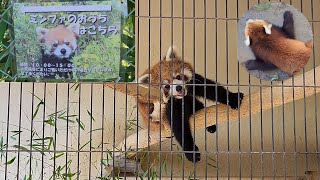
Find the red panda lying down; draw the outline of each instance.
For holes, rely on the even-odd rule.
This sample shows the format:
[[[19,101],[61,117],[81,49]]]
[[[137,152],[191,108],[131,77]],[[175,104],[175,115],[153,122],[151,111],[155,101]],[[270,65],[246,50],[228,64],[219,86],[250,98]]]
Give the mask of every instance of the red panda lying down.
[[[257,60],[250,60],[246,62],[246,66],[248,70],[265,70],[271,68],[275,66],[282,71],[287,73],[291,75],[294,75],[302,70],[308,61],[311,55],[312,51],[312,41],[304,42],[294,39],[293,19],[292,14],[289,10],[284,13],[284,22],[282,28],[273,25],[267,21],[258,19],[253,20],[251,19],[247,20],[245,30],[245,44],[250,47],[254,54]]]

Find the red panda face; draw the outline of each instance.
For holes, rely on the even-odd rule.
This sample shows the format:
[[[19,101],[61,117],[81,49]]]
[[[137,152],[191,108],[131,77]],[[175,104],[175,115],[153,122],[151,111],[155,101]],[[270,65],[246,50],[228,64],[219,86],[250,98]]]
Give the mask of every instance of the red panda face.
[[[39,27],[36,29],[38,37],[42,45],[43,50],[46,55],[52,55],[60,59],[66,58],[70,58],[76,52],[77,48],[77,40],[79,37],[79,24],[71,24],[67,27],[63,26],[65,25],[60,25],[54,28],[48,29]]]
[[[162,92],[164,100],[166,101],[168,97],[173,96],[178,99],[180,99],[187,95],[187,91],[186,84],[192,79],[193,71],[192,66],[188,63],[183,61],[178,55],[175,49],[170,47],[168,50],[166,57],[159,62],[150,68],[150,74],[148,70],[144,72],[142,76],[140,76],[138,82],[144,84],[149,84],[152,86],[160,88]]]
[[[250,37],[252,40],[252,37],[257,37],[255,38],[263,37],[267,36],[271,34],[272,24],[266,21],[258,19],[252,20],[253,19],[249,19],[248,21],[247,19],[245,30],[245,43],[248,47],[250,44]]]

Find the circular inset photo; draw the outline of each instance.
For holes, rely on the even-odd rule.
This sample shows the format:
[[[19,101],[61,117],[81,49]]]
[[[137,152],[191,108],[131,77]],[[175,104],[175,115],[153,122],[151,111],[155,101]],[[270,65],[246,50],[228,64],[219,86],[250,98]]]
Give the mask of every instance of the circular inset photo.
[[[262,80],[279,81],[287,79],[301,72],[309,60],[312,54],[313,44],[313,36],[311,27],[308,21],[302,13],[292,6],[284,3],[262,3],[250,9],[238,22],[238,48],[237,57],[240,64],[245,67],[250,74]]]

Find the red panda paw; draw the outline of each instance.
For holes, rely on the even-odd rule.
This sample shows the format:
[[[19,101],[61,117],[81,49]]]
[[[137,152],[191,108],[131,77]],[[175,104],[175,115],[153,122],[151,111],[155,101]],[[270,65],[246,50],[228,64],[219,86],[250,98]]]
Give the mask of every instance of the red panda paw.
[[[244,96],[244,94],[240,92],[239,91],[239,95],[238,93],[230,93],[229,96],[229,106],[233,109],[238,109],[240,106],[242,102],[242,100]]]
[[[199,150],[197,146],[195,146],[195,152],[185,153],[186,158],[190,161],[194,163],[196,163],[201,160],[201,153],[200,155]]]
[[[284,20],[288,20],[288,19],[293,17],[293,13],[290,11],[285,11],[284,15],[282,16],[284,16]]]

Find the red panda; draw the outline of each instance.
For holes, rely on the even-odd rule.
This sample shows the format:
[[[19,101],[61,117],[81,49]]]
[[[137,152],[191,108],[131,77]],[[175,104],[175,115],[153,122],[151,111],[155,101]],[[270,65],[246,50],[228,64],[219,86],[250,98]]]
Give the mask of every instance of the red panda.
[[[72,64],[71,59],[75,54],[78,49],[77,41],[79,38],[79,24],[74,23],[67,26],[63,25],[59,25],[50,29],[39,27],[36,28],[36,32],[39,40],[42,46],[42,63],[50,63],[60,68],[65,68]],[[51,73],[52,77],[58,74],[61,76],[66,76],[65,72],[57,73]]]
[[[198,147],[194,143],[189,122],[189,118],[196,112],[204,108],[204,104],[197,98],[203,98],[206,91],[206,98],[210,100],[219,102],[224,104],[228,104],[232,109],[237,109],[243,98],[243,93],[239,92],[233,93],[209,79],[206,79],[202,76],[194,72],[192,65],[181,58],[174,47],[170,47],[167,52],[167,55],[159,62],[150,68],[150,73],[148,69],[138,78],[138,83],[155,87],[161,90],[163,96],[161,99],[161,115],[160,112],[160,102],[153,102],[152,108],[148,109],[148,103],[139,102],[139,106],[140,112],[143,117],[151,117],[149,118],[144,118],[146,124],[150,123],[150,128],[155,123],[160,121],[160,115],[165,127],[170,128],[174,136],[185,152],[186,158],[194,163],[200,161],[200,155]],[[210,133],[214,133],[216,130],[216,125],[205,127]],[[190,153],[190,151],[195,151],[195,153]]]
[[[183,64],[181,59],[172,62],[165,60],[172,58],[170,54],[173,49],[169,48],[168,52],[166,57],[165,57],[157,63],[150,67],[150,73],[148,69],[144,71],[138,79],[138,83],[148,87],[149,85],[159,89],[160,88],[164,97],[159,97],[159,101],[147,103],[142,101],[138,101],[138,105],[139,105],[138,109],[143,118],[145,126],[149,124],[151,131],[160,130],[160,116],[161,118],[161,122],[167,130],[170,130],[169,122],[163,114],[165,111],[165,105],[171,92],[164,86],[168,86],[171,76],[183,73],[186,81],[191,80],[193,71],[192,65],[184,61],[184,69]],[[178,93],[175,90],[174,93]],[[161,99],[161,105],[159,104]]]
[[[308,61],[311,56],[313,46],[312,41],[304,42],[294,39],[293,20],[292,14],[289,10],[284,13],[284,22],[282,28],[275,26],[267,21],[259,19],[252,20],[252,19],[247,20],[245,30],[245,44],[250,47],[256,58],[256,60],[250,60],[246,62],[246,66],[248,70],[254,70],[258,69],[263,70],[268,68],[274,66],[278,68],[282,71],[291,75],[295,75],[302,70]]]
[[[59,25],[56,27],[49,29],[38,27],[36,29],[40,42],[44,45],[45,45],[44,49],[44,53],[48,55],[53,55],[61,59],[66,58],[70,58],[71,55],[74,54],[77,48],[77,40],[79,37],[79,24],[70,24],[69,26]]]

